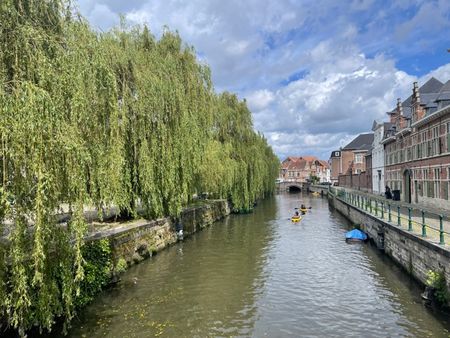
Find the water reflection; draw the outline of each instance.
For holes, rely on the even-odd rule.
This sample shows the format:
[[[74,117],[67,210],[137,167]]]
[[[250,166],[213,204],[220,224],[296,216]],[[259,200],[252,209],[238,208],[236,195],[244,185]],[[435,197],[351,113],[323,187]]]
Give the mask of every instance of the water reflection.
[[[329,208],[326,200],[294,194],[282,194],[261,203],[253,214],[230,217],[128,271],[119,285],[100,296],[81,316],[70,333],[70,337],[149,337],[153,336],[176,337],[236,336],[273,337],[293,336],[298,337],[369,337],[420,336],[447,337],[448,322],[430,313],[421,303],[419,287],[384,256],[368,245],[347,245],[343,239],[349,223],[344,218]],[[300,223],[290,223],[293,210],[302,202],[313,207]]]

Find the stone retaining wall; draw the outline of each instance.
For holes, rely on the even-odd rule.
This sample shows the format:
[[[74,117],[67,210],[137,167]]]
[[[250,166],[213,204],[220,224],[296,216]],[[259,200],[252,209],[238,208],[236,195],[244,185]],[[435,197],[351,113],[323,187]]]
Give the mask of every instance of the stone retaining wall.
[[[141,261],[153,255],[164,248],[177,242],[177,236],[173,220],[169,218],[163,218],[149,221],[145,220],[139,220],[123,224],[123,225],[92,234],[86,238],[86,241],[93,241],[101,239],[108,239],[111,246],[114,266],[121,260],[126,262],[128,267]],[[209,201],[204,205],[185,209],[182,213],[181,220],[183,227],[184,237],[191,235],[218,220],[230,214],[230,208],[228,202],[224,200],[218,200],[214,201]]]
[[[428,270],[443,272],[446,278],[448,288],[450,289],[450,251],[448,246],[440,245],[429,240],[416,235],[391,223],[382,220],[356,207],[346,203],[345,201],[333,195],[329,194],[329,200],[336,209],[353,223],[361,225],[362,230],[366,232],[371,239],[375,242],[380,249],[384,249],[384,252],[422,284],[426,283]]]

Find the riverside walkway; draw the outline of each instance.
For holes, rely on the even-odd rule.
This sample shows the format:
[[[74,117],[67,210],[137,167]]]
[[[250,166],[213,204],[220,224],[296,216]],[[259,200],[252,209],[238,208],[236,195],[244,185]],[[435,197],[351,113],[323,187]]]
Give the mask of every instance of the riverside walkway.
[[[354,206],[396,226],[401,227],[411,232],[435,243],[442,245],[450,245],[450,216],[448,211],[425,207],[419,208],[418,206],[399,201],[394,201],[380,196],[351,189],[339,187],[330,187],[331,192]]]

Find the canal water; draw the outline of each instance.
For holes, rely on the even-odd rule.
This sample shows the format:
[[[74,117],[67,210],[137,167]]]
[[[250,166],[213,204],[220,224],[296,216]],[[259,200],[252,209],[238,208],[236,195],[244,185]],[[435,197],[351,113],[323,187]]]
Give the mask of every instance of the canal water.
[[[366,244],[345,244],[344,235],[350,226],[347,220],[329,207],[326,199],[306,195],[285,193],[261,202],[252,214],[231,216],[127,271],[118,285],[99,296],[73,323],[69,337],[273,337],[449,337],[449,321],[423,306],[418,285],[376,249]],[[300,223],[290,223],[290,216],[301,203],[313,207]]]

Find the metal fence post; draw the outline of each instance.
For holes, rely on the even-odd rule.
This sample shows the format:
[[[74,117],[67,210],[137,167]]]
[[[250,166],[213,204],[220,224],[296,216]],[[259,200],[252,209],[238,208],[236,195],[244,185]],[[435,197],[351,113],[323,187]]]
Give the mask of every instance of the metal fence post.
[[[391,216],[391,206],[389,202],[388,205],[388,221],[390,222],[392,221]]]
[[[440,227],[440,244],[443,245],[445,244],[444,238],[443,221],[443,215],[439,215]]]
[[[398,226],[401,226],[400,209],[400,206],[397,206],[397,220]]]
[[[411,209],[412,211],[411,207],[408,207],[408,231],[412,231],[413,230],[412,228]]]
[[[385,203],[381,202],[381,219],[384,219],[384,204]]]
[[[371,198],[369,198],[369,202],[370,212],[372,215],[372,202]]]
[[[426,231],[425,216],[425,212],[426,211],[422,210],[422,237],[426,237]]]
[[[378,202],[379,201],[375,200],[375,216],[378,216]]]

